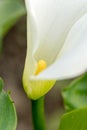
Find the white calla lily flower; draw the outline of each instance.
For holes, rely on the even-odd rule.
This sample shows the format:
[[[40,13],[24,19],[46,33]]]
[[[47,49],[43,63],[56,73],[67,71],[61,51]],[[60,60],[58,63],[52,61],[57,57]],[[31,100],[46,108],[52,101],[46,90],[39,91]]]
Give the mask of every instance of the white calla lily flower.
[[[50,90],[56,81],[57,80],[72,78],[81,74],[85,72],[87,68],[87,0],[66,0],[68,1],[62,0],[26,0],[27,16],[27,39],[28,37],[27,44],[27,53],[24,70],[23,79],[24,88],[28,96],[33,99],[36,99],[42,96]]]

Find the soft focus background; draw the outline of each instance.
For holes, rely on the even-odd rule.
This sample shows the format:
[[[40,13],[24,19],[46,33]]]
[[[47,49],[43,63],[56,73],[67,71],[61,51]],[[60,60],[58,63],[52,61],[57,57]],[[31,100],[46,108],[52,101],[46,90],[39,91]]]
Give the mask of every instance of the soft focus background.
[[[11,96],[15,104],[17,112],[18,120],[17,130],[33,130],[32,124],[31,107],[31,103],[30,99],[28,99],[23,89],[22,82],[22,76],[24,65],[26,54],[27,41],[26,40],[26,15],[25,15],[19,19],[16,23],[9,31],[5,36],[3,40],[3,44],[2,51],[0,55],[0,76],[3,78],[4,82],[4,89],[7,91],[11,91]],[[46,95],[45,102],[45,108],[47,124],[48,130],[54,130],[58,129],[58,121],[61,115],[64,110],[62,97],[61,95],[61,91],[62,87],[67,85],[70,82],[66,81],[68,82],[63,81],[65,82],[57,82],[54,88]]]

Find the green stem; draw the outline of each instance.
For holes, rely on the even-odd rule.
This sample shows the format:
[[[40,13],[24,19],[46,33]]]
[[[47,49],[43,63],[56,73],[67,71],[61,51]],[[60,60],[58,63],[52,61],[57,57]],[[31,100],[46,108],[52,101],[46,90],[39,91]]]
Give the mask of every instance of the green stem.
[[[34,130],[46,130],[46,127],[44,113],[44,97],[42,97],[39,99],[30,101],[32,102],[32,116],[33,120]]]

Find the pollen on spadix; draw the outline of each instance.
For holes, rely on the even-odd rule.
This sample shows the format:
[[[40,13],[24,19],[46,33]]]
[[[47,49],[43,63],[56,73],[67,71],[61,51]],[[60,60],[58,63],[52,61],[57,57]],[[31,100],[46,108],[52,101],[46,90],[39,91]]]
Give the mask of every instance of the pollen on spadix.
[[[42,60],[40,60],[37,62],[37,66],[35,74],[36,75],[40,74],[39,73],[45,69],[46,69],[47,65],[46,61]]]

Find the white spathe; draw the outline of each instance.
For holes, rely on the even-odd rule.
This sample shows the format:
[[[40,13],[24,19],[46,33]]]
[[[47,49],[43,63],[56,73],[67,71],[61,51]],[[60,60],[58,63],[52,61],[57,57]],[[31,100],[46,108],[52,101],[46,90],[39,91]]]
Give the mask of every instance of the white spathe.
[[[59,55],[53,64],[48,68],[36,77],[38,78],[36,79],[65,79],[74,77],[79,75],[87,71],[87,14],[85,15],[79,20],[75,24],[70,31],[67,37],[63,47],[62,50],[61,50]]]
[[[37,80],[55,80],[71,78],[81,74],[85,72],[87,68],[87,0],[37,0],[24,0],[26,1],[27,13],[27,53],[24,72],[24,82],[27,82],[25,86],[29,84],[30,80],[40,82]],[[48,64],[47,69],[43,70],[41,73],[36,76],[35,77],[34,73],[36,69],[36,63],[41,59],[46,60],[47,66]]]

